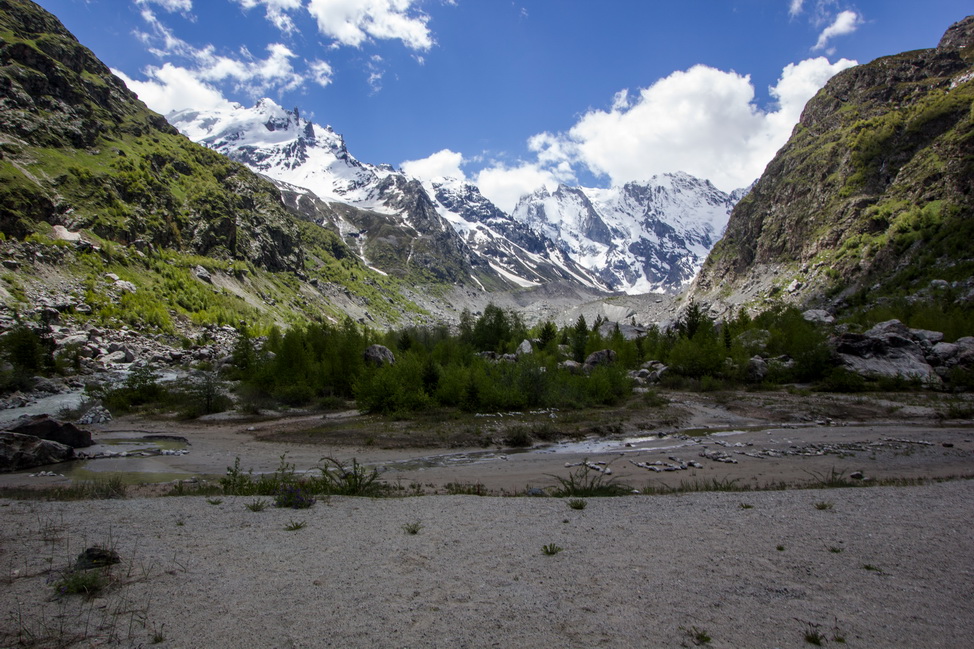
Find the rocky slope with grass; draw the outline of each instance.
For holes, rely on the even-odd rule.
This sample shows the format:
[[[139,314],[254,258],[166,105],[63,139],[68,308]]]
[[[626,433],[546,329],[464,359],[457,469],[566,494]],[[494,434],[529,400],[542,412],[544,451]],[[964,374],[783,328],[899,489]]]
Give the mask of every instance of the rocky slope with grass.
[[[936,48],[885,57],[837,74],[808,104],[788,143],[779,151],[753,189],[733,210],[725,235],[710,254],[690,292],[695,299],[712,304],[717,313],[742,304],[757,309],[776,299],[833,306],[914,294],[927,289],[933,280],[971,300],[973,261],[971,244],[974,226],[974,16],[952,25]]]

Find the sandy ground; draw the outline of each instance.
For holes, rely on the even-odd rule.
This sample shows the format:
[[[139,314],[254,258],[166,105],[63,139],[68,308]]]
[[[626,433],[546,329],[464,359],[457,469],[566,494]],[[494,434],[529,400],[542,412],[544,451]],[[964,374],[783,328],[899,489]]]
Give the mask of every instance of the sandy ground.
[[[965,480],[924,486],[697,494],[591,499],[586,510],[571,510],[563,499],[435,496],[377,500],[335,497],[308,510],[248,511],[245,498],[227,497],[215,505],[200,497],[62,503],[2,501],[0,645],[90,646],[237,647],[694,647],[695,632],[706,633],[713,647],[804,647],[806,632],[820,633],[829,646],[872,647],[968,647],[974,630],[974,482]],[[122,558],[105,593],[94,599],[53,597],[52,582],[83,548],[97,544],[114,547]],[[402,530],[409,522],[423,525],[416,536]],[[551,557],[541,551],[549,543],[564,549]],[[285,530],[290,522],[306,523],[303,529]]]
[[[644,493],[628,497],[591,499],[582,511],[555,497],[433,496],[372,499],[331,497],[306,510],[248,510],[252,497],[130,498],[118,501],[55,502],[0,499],[0,646],[321,647],[805,647],[808,633],[833,646],[868,647],[969,647],[974,629],[974,480],[928,481],[974,475],[974,432],[969,421],[944,421],[934,405],[908,397],[862,400],[779,394],[709,398],[699,395],[671,395],[672,406],[650,427],[647,413],[595,413],[619,424],[610,436],[586,435],[532,449],[382,447],[344,433],[362,423],[353,412],[258,421],[226,419],[194,423],[122,419],[96,430],[97,450],[137,448],[146,434],[178,435],[188,440],[188,455],[94,460],[73,466],[66,477],[0,476],[0,485],[52,486],[96,475],[119,474],[135,480],[217,479],[238,456],[244,469],[273,471],[283,455],[300,470],[312,468],[323,455],[366,462],[405,493],[443,494],[451,483],[482,485],[495,494],[546,490],[586,459],[612,469],[612,478]],[[95,598],[57,596],[55,586],[82,549],[96,545],[114,547],[123,561],[111,569],[108,587]],[[645,495],[666,485],[806,486],[830,475],[847,475],[863,472],[861,484],[926,479],[918,486]],[[676,460],[700,462],[700,467],[658,473],[636,465]],[[304,435],[330,417],[334,425],[324,437]],[[700,454],[723,452],[737,463],[718,463]],[[541,548],[551,543],[563,550],[548,557]],[[414,536],[403,529],[414,522],[422,527]]]

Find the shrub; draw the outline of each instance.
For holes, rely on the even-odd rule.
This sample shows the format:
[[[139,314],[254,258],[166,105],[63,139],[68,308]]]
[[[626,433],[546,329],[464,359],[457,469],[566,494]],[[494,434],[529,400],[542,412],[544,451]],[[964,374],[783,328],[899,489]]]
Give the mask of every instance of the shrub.
[[[299,483],[290,483],[281,486],[276,494],[274,503],[276,507],[298,509],[310,508],[316,501],[314,497],[306,491],[304,486]]]

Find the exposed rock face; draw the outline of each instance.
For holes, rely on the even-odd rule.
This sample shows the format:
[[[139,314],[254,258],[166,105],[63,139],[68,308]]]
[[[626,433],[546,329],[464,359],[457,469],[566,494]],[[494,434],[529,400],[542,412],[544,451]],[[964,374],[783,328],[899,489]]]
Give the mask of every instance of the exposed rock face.
[[[9,432],[0,432],[0,472],[7,472],[21,470],[71,460],[75,452],[70,446],[32,436]]]
[[[589,372],[600,366],[605,366],[615,364],[617,357],[616,351],[609,349],[604,349],[592,353],[585,359],[584,366],[585,371]]]
[[[396,360],[392,351],[386,347],[381,345],[376,344],[370,346],[364,351],[363,356],[366,363],[373,366],[380,367],[384,365],[391,365],[395,364]]]
[[[749,194],[734,208],[724,238],[714,247],[692,289],[695,299],[716,305],[718,313],[738,304],[758,305],[771,295],[799,303],[815,302],[837,286],[849,293],[873,287],[923,286],[945,269],[969,259],[969,247],[956,244],[974,237],[974,139],[970,135],[974,127],[974,41],[971,17],[949,29],[939,47],[886,57],[840,72],[808,103],[788,143],[780,150]]]
[[[882,377],[918,380],[927,385],[939,385],[942,379],[933,365],[946,366],[946,357],[939,357],[934,351],[944,336],[938,332],[908,328],[896,319],[878,324],[863,334],[845,333],[837,337],[833,342],[838,359],[845,368],[863,376],[873,378]]]
[[[93,443],[90,432],[82,430],[70,423],[58,421],[45,414],[23,419],[8,430],[23,435],[29,435],[42,439],[57,442],[73,448],[82,448],[92,446]]]

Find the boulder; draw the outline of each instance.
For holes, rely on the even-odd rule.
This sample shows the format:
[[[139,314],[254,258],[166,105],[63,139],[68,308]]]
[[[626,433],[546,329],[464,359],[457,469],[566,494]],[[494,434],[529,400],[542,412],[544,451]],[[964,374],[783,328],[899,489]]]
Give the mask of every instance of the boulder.
[[[830,324],[834,322],[835,318],[827,311],[820,309],[810,309],[803,312],[802,316],[807,321],[820,324]]]
[[[73,424],[52,419],[49,415],[44,415],[27,416],[21,417],[13,427],[9,428],[10,432],[31,436],[46,440],[57,442],[73,448],[83,448],[93,445],[90,432],[80,429]]]
[[[759,356],[753,356],[747,363],[745,367],[745,378],[748,382],[757,383],[764,381],[768,374],[768,364],[764,359]]]
[[[847,369],[862,376],[874,378],[883,377],[919,380],[928,385],[939,385],[942,381],[926,358],[924,346],[931,351],[937,346],[931,343],[936,337],[933,332],[924,332],[918,335],[898,320],[889,320],[876,325],[863,334],[845,333],[832,341],[841,364]]]
[[[585,372],[591,371],[597,367],[610,365],[615,363],[617,356],[616,352],[610,349],[604,349],[591,353],[586,359],[584,365]]]
[[[567,360],[559,363],[558,368],[566,370],[574,374],[579,374],[582,370],[582,364],[579,363],[573,360]]]
[[[211,275],[207,270],[207,269],[200,265],[194,268],[194,273],[197,278],[204,282],[212,283],[212,279]]]
[[[29,435],[20,434],[12,432],[0,432],[0,472],[7,472],[21,470],[66,461],[72,459],[74,455],[74,449],[67,445]]]
[[[113,418],[110,412],[104,407],[100,405],[94,405],[78,419],[78,423],[82,425],[87,425],[107,423],[113,420]]]
[[[384,346],[375,344],[368,347],[363,354],[363,358],[366,364],[378,367],[385,365],[391,365],[395,364],[396,360],[392,351]]]
[[[523,355],[527,355],[533,353],[533,348],[531,342],[525,338],[518,347],[515,354],[519,357]]]

